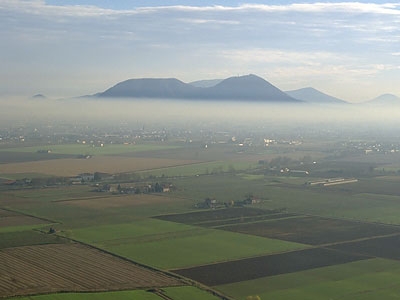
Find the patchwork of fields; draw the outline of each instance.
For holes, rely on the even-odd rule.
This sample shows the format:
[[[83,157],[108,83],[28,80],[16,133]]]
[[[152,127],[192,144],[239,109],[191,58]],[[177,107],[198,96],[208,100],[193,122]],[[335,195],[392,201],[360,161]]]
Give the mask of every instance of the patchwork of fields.
[[[305,184],[309,179],[300,175],[270,174],[270,170],[259,166],[259,161],[276,157],[277,151],[245,155],[229,150],[230,145],[214,146],[207,150],[153,142],[146,145],[117,145],[101,148],[79,145],[57,145],[51,147],[52,153],[38,153],[42,146],[0,150],[0,173],[6,178],[33,176],[73,176],[85,172],[102,172],[110,174],[137,174],[136,181],[131,183],[129,176],[120,181],[109,175],[108,180],[81,185],[30,186],[16,187],[3,184],[0,196],[0,298],[29,295],[29,299],[104,299],[171,300],[195,299],[206,300],[229,299],[243,300],[253,295],[264,299],[396,299],[400,294],[400,195],[398,189],[399,175],[373,176],[370,166],[364,162],[354,162],[354,169],[348,161],[337,163],[331,161],[310,166],[315,180],[331,173],[346,172],[359,172],[358,182],[347,185],[331,187],[311,187]],[[134,184],[149,185],[164,181],[175,188],[168,192],[143,194],[94,191],[103,185]],[[88,154],[93,150],[91,159],[77,159],[75,155]],[[293,158],[303,156],[309,152],[293,153]],[[217,204],[207,208],[206,200]]]

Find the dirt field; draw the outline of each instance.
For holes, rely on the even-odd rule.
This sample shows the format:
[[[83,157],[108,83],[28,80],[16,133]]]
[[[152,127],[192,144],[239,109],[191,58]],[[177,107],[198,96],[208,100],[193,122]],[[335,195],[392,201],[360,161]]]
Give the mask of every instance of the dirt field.
[[[360,260],[367,259],[368,257],[359,255],[346,253],[322,248],[309,249],[253,258],[227,262],[185,269],[174,270],[174,272],[202,283],[211,286],[219,285],[243,281],[282,274],[296,272],[315,268],[328,266],[350,262]]]
[[[383,235],[400,232],[400,227],[343,220],[317,217],[311,217],[305,216],[300,217],[262,222],[234,225],[230,226],[218,227],[220,229],[243,233],[301,243],[305,244],[318,245],[343,241],[348,241],[361,238]]]
[[[400,245],[400,234],[387,237],[378,238],[362,240],[363,241],[352,242],[335,245],[329,248],[337,249],[337,250],[373,256],[384,258],[400,260],[400,251],[399,253]]]
[[[206,227],[215,227],[219,229],[241,233],[312,245],[320,245],[353,240],[362,238],[380,236],[395,233],[400,233],[400,227],[388,225],[361,222],[337,219],[283,213],[253,208],[233,208],[227,209],[211,210],[182,214],[159,216],[155,218],[164,220]]]
[[[84,208],[99,209],[113,208],[120,207],[127,207],[144,205],[149,204],[156,204],[171,203],[185,200],[179,200],[164,195],[142,194],[133,194],[135,195],[109,196],[98,198],[84,199],[74,200],[60,201],[59,204],[71,205]]]
[[[16,295],[25,295],[39,293],[47,293],[61,291],[101,291],[142,288],[174,286],[182,284],[179,280],[158,272],[152,271],[94,249],[76,244],[53,244],[49,245],[29,246],[5,249],[0,251],[0,297],[8,297]]]
[[[153,158],[140,158],[124,157],[102,156],[96,156],[89,159],[58,159],[42,161],[36,161],[20,163],[11,163],[1,165],[1,173],[5,174],[28,173],[37,173],[58,176],[75,176],[80,173],[91,172],[116,173],[130,172],[188,164],[196,162],[197,161],[188,160]]]

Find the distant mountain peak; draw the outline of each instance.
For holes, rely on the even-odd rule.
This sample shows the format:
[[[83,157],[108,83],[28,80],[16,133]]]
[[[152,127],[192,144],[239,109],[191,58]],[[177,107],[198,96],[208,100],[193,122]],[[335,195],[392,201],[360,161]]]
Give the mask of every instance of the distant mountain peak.
[[[303,102],[289,96],[279,89],[264,79],[254,74],[250,74],[248,75],[231,77],[224,80],[213,87],[209,88],[209,92],[215,97],[219,99],[244,99],[256,101],[262,101],[264,100],[278,102]]]
[[[32,98],[37,99],[46,99],[47,97],[45,95],[41,94],[36,94],[32,96]]]
[[[174,78],[140,78],[138,79],[131,79],[123,81],[106,90],[98,95],[100,97],[120,97],[153,98],[175,98],[190,97],[198,89]]]
[[[397,96],[392,94],[386,93],[387,94],[383,94],[373,99],[366,102],[365,102],[366,104],[379,105],[400,105],[400,98]]]
[[[349,103],[341,99],[331,96],[320,91],[312,87],[306,87],[304,88],[298,89],[296,90],[286,91],[286,93],[294,98],[310,103],[323,104],[347,104]]]

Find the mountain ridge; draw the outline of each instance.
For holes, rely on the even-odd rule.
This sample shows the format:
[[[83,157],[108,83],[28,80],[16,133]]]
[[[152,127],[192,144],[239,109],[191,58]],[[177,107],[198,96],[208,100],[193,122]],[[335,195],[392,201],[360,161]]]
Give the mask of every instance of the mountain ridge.
[[[302,101],[291,97],[264,79],[255,75],[252,74],[243,76],[230,77],[210,87],[197,87],[174,78],[148,78],[130,79],[120,82],[101,93],[93,95],[94,97],[105,98],[167,98],[193,100],[243,100],[273,102],[285,102],[301,103]]]
[[[118,83],[104,91],[90,95],[79,97],[80,98],[90,97],[91,98],[145,98],[168,99],[194,100],[239,101],[267,102],[282,103],[306,103],[316,105],[340,105],[355,104],[324,93],[312,87],[307,87],[294,90],[283,91],[257,75],[250,74],[242,76],[235,76],[224,79],[201,80],[187,83],[175,78],[147,78],[129,79]],[[357,103],[359,105],[395,105],[400,104],[400,98],[392,94],[384,94],[365,102]]]

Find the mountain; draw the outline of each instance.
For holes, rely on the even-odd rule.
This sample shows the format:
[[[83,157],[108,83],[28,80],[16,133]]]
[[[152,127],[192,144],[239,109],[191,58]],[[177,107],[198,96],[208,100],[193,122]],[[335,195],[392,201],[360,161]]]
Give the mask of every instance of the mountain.
[[[121,82],[101,93],[97,93],[97,97],[115,97],[138,98],[189,98],[195,96],[199,91],[200,89],[173,78],[162,79],[152,78],[143,78],[141,79],[131,79]]]
[[[252,74],[244,76],[232,77],[226,79],[214,86],[207,89],[206,91],[207,97],[211,99],[244,100],[262,101],[283,102],[303,102],[291,97],[267,81],[262,78]]]
[[[31,97],[34,99],[46,99],[47,97],[45,95],[41,94],[36,94]]]
[[[222,81],[224,80],[222,79],[213,79],[211,80],[202,80],[191,82],[189,84],[196,87],[206,88],[211,87],[216,85]]]
[[[345,101],[338,98],[334,97],[331,96],[321,92],[311,87],[307,87],[305,88],[295,90],[287,91],[284,92],[294,98],[301,100],[305,102],[319,104],[347,104],[349,103]]]
[[[386,105],[391,106],[396,105],[400,105],[400,97],[397,96],[392,94],[384,94],[366,102],[364,102],[364,104],[373,105],[385,106]]]
[[[121,82],[101,93],[94,95],[96,97],[103,97],[147,98],[159,98],[182,99],[191,100],[195,99],[202,100],[245,100],[256,101],[279,102],[294,102],[301,103],[302,101],[293,98],[283,92],[265,80],[255,75],[247,75],[245,76],[233,77],[226,79],[211,87],[197,87],[174,78],[164,79],[148,78],[136,79],[132,79]]]

